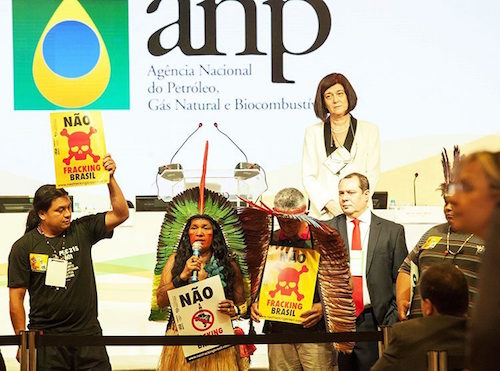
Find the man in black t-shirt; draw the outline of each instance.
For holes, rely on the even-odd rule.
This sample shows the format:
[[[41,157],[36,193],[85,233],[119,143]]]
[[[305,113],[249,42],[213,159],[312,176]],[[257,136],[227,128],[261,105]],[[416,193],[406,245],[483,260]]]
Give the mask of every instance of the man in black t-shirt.
[[[71,221],[71,202],[66,191],[51,185],[44,185],[37,190],[33,202],[33,207],[28,216],[25,234],[13,244],[9,257],[8,280],[11,320],[15,333],[18,334],[26,328],[26,317],[24,305],[25,293],[29,292],[30,307],[28,329],[42,331],[46,334],[77,335],[101,335],[102,331],[97,318],[97,294],[90,247],[102,239],[112,237],[112,230],[128,218],[128,205],[114,177],[116,166],[110,155],[106,155],[103,160],[103,167],[110,172],[110,181],[108,185],[112,210],[108,212],[87,216]],[[105,347],[42,347],[37,350],[37,370],[61,369],[76,370],[80,369],[107,370],[111,369]]]
[[[269,370],[275,370],[331,370],[336,363],[336,355],[331,343],[306,343],[302,344],[268,344]],[[323,308],[317,287],[316,287],[311,310],[305,312],[301,315],[303,319],[301,324],[296,324],[274,321],[266,321],[262,330],[266,333],[279,333],[292,335],[297,332],[322,333],[327,332],[323,318]],[[302,248],[312,248],[310,231],[306,222],[293,219],[286,219],[279,219],[280,229],[274,232],[271,241],[272,245],[297,247]],[[306,200],[300,191],[294,188],[286,188],[281,190],[276,194],[274,202],[274,210],[288,214],[298,214],[306,211]],[[258,302],[254,302],[251,307],[251,316],[254,321],[259,322],[261,314],[258,308]]]

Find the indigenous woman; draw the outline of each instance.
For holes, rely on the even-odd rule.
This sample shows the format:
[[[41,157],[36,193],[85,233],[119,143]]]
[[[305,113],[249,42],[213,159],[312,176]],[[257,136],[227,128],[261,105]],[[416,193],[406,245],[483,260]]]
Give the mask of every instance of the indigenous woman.
[[[379,158],[380,154],[379,133],[376,125],[354,118],[350,112],[356,107],[357,101],[356,93],[346,77],[339,73],[333,73],[324,77],[318,85],[314,107],[315,113],[321,122],[307,128],[305,134],[302,162],[302,177],[304,186],[311,202],[311,212],[313,216],[322,219],[330,219],[342,212],[339,205],[338,184],[341,178],[350,173],[357,172],[368,177],[370,185],[370,189],[374,190],[378,181],[380,170]]]
[[[417,269],[419,277],[431,266],[445,262],[455,265],[466,276],[469,292],[469,314],[472,313],[478,297],[479,274],[484,248],[484,241],[474,233],[464,233],[454,227],[453,223],[455,219],[455,207],[450,201],[451,195],[450,190],[455,182],[455,175],[453,169],[458,168],[460,160],[460,151],[455,145],[453,167],[444,148],[442,154],[442,162],[444,174],[444,181],[440,186],[444,202],[444,212],[447,223],[437,225],[431,228],[421,237],[419,241],[403,262],[399,270],[396,283],[396,300],[398,307],[398,313],[400,321],[423,316],[421,305],[420,283],[412,285],[412,269]],[[414,296],[410,294],[414,288]]]
[[[150,319],[168,319],[166,335],[177,335],[178,331],[170,313],[168,291],[189,284],[195,272],[200,281],[218,274],[224,287],[225,299],[219,302],[218,311],[234,319],[245,312],[250,298],[248,276],[245,259],[244,238],[236,212],[225,198],[217,193],[205,190],[205,206],[201,212],[196,208],[200,195],[199,188],[192,188],[177,196],[168,205],[160,237],[158,253],[159,259],[155,273],[161,273],[157,289],[153,291],[153,306]],[[159,370],[240,370],[245,362],[241,359],[237,347],[230,347],[188,362],[180,346],[164,346],[159,364]],[[199,246],[199,256],[193,255],[193,245]],[[180,239],[175,243],[175,237],[180,235]]]

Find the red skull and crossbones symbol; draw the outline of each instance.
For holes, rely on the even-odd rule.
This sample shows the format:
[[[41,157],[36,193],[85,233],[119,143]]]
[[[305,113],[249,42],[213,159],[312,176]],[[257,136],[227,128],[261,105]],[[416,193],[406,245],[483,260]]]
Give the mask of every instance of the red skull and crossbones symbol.
[[[295,293],[298,301],[301,301],[304,295],[300,294],[298,290],[298,285],[301,273],[309,272],[307,266],[303,265],[300,272],[293,268],[285,268],[281,270],[278,276],[278,281],[274,290],[269,291],[269,294],[273,299],[278,291],[285,296],[290,296]]]
[[[78,161],[85,160],[89,155],[93,160],[95,164],[101,157],[93,154],[91,149],[90,136],[98,131],[94,128],[90,126],[88,134],[81,131],[74,132],[71,134],[69,134],[66,128],[62,130],[60,134],[68,138],[69,153],[68,151],[69,156],[62,161],[67,165],[71,164],[70,163],[72,158]]]

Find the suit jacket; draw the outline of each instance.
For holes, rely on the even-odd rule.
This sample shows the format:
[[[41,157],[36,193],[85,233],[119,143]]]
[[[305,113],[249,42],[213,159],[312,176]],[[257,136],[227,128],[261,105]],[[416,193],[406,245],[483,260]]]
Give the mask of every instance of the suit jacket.
[[[371,369],[371,371],[377,371],[381,370],[388,371],[404,370],[427,371],[427,352],[436,350],[446,350],[448,358],[448,370],[461,369],[466,366],[465,356],[466,352],[466,333],[467,321],[465,317],[458,317],[446,315],[434,315],[432,316],[418,318],[395,324],[392,328],[392,331],[389,343],[382,356]]]
[[[326,213],[326,215],[320,212],[329,200],[339,200],[338,191],[338,184],[340,179],[353,172],[357,172],[363,174],[368,177],[371,188],[374,190],[379,178],[380,172],[380,152],[379,131],[377,126],[371,123],[357,119],[357,126],[353,144],[351,151],[354,155],[353,161],[345,166],[338,175],[332,173],[324,164],[327,157],[324,141],[323,121],[307,128],[305,132],[302,161],[302,178],[304,187],[311,202],[311,214],[316,217],[322,219],[328,219],[334,216]]]
[[[372,213],[366,259],[366,280],[372,306],[378,325],[390,325],[398,321],[397,307],[395,296],[395,285],[399,268],[408,252],[405,240],[404,226],[379,217]],[[347,233],[346,218],[346,214],[342,214],[326,223],[338,230],[342,237],[349,256],[349,249]]]

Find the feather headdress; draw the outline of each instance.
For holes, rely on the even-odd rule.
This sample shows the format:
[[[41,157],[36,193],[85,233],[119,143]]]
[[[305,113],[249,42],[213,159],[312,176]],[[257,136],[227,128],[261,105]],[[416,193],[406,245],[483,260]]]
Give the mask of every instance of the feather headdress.
[[[264,204],[259,205],[249,202],[249,207],[240,210],[240,218],[245,235],[247,247],[247,261],[251,279],[251,288],[252,300],[256,300],[267,255],[271,234],[271,219],[274,215],[279,219],[283,218],[300,220],[305,222],[309,225],[312,236],[314,247],[320,254],[318,277],[320,295],[324,310],[324,318],[327,331],[332,332],[346,332],[355,331],[356,327],[355,322],[356,318],[355,309],[352,298],[352,288],[350,282],[350,272],[345,248],[341,236],[336,230],[304,213],[297,213],[289,214],[271,209]],[[335,349],[348,353],[352,351],[354,343],[334,343]]]
[[[446,148],[443,148],[441,155],[443,160],[441,160],[443,168],[444,181],[438,189],[442,190],[441,191],[443,196],[447,196],[450,184],[454,183],[456,171],[460,161],[461,157],[459,148],[456,144],[454,147],[453,160],[453,165],[450,161],[447,153]]]
[[[156,295],[163,269],[168,259],[178,248],[180,240],[188,222],[194,216],[208,216],[220,226],[226,244],[230,251],[233,258],[240,268],[243,279],[244,296],[246,303],[250,306],[250,279],[246,259],[246,246],[242,228],[236,210],[227,198],[218,193],[204,188],[208,143],[206,144],[202,178],[200,186],[189,189],[176,196],[167,204],[164,219],[160,231],[157,249],[156,264],[154,271],[153,288],[152,292],[151,309],[149,320],[154,321],[164,321],[169,319],[169,308],[160,308],[157,303]]]

